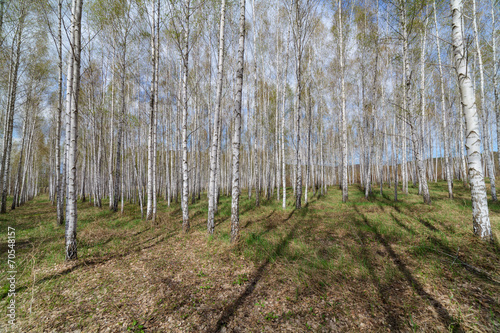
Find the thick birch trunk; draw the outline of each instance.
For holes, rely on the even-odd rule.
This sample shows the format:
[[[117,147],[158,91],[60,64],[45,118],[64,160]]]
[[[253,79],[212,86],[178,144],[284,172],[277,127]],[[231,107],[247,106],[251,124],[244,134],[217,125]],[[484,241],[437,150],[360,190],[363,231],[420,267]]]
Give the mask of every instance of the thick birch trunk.
[[[453,21],[452,22],[453,49],[455,64],[455,68],[457,72],[463,110],[464,111],[466,127],[466,146],[468,158],[468,170],[471,189],[473,224],[474,234],[485,240],[492,241],[492,235],[486,193],[486,188],[482,171],[481,152],[481,139],[479,135],[479,121],[476,106],[475,95],[472,83],[467,66],[467,56],[464,41],[462,21],[463,19],[463,7],[460,0],[450,0]]]
[[[81,42],[81,21],[83,0],[73,0],[74,4],[74,9],[72,17],[73,25],[72,43],[73,49],[72,55],[73,69],[73,74],[72,78],[73,82],[71,94],[71,112],[70,121],[71,125],[70,144],[68,154],[68,169],[69,173],[68,182],[68,192],[67,209],[68,213],[67,217],[65,234],[66,250],[66,260],[70,260],[77,259],[77,244],[76,240],[77,226],[77,197],[76,188],[77,174],[76,170],[77,164],[77,149],[78,127],[78,100],[80,85],[80,64]]]

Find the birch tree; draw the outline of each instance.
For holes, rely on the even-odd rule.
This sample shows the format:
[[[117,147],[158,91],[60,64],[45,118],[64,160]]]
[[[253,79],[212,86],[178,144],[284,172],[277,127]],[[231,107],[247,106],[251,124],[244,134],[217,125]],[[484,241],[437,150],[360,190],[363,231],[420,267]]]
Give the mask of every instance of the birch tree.
[[[224,70],[224,35],[225,13],[225,0],[221,0],[220,24],[219,27],[219,44],[218,65],[216,94],[216,106],[214,111],[213,124],[213,130],[212,141],[210,151],[210,173],[208,193],[208,210],[207,229],[209,234],[213,234],[214,228],[214,220],[216,200],[217,200],[216,196],[217,158],[217,152],[219,144],[219,127],[222,98],[223,68]]]
[[[443,127],[446,131],[447,127],[447,112],[445,100],[445,88],[444,86],[445,82],[443,73],[443,69],[441,56],[441,52],[439,32],[438,26],[436,2],[433,0],[434,17],[435,25],[435,37],[437,49],[440,84],[442,121]],[[452,199],[453,197],[453,181],[450,169],[450,165],[448,157],[449,155],[449,151],[447,140],[444,140],[444,152],[446,175],[449,198]]]
[[[497,201],[495,181],[495,172],[490,155],[490,150],[489,133],[486,124],[488,123],[489,113],[486,106],[485,89],[484,69],[483,60],[480,42],[480,39],[477,22],[476,5],[476,0],[473,0],[473,23],[475,39],[476,50],[479,68],[480,80],[480,101],[478,110],[479,116],[483,118],[483,138],[484,158],[490,179],[492,197],[493,201]]]
[[[62,179],[63,175],[61,175],[61,139],[62,111],[63,77],[62,79],[63,71],[62,48],[62,0],[58,0],[58,38],[57,42],[58,58],[58,104],[57,108],[56,131],[55,157],[56,171],[56,188],[57,221],[60,226],[64,223],[64,203],[63,192],[64,194]]]
[[[157,15],[156,0],[153,0],[152,5],[151,49],[151,83],[149,107],[149,117],[148,150],[147,193],[147,208],[146,219],[156,221],[156,196],[155,185],[156,181],[155,177],[156,161],[156,142],[157,112],[156,108],[157,86],[158,79],[157,75],[158,49],[157,39],[159,38],[156,27],[157,23]]]
[[[286,209],[286,166],[285,143],[285,116],[286,94],[286,87],[288,71],[289,51],[289,32],[286,41],[286,51],[285,70],[283,87],[282,96],[281,121],[281,144],[282,166],[282,184],[283,188],[282,203],[282,208]]]
[[[338,14],[339,48],[339,61],[340,65],[341,87],[341,152],[342,160],[341,164],[342,174],[341,181],[342,197],[342,201],[345,203],[348,199],[348,189],[347,160],[347,137],[346,108],[345,85],[345,75],[344,52],[344,36],[343,29],[342,6],[342,1],[340,0],[338,2]]]
[[[288,9],[291,25],[292,39],[294,48],[295,64],[295,71],[296,83],[294,101],[295,125],[295,179],[294,183],[295,187],[295,209],[301,209],[302,193],[302,174],[300,150],[301,144],[301,122],[302,114],[303,66],[303,60],[309,39],[315,28],[317,22],[314,16],[317,4],[317,0],[293,0]]]
[[[493,76],[492,80],[494,92],[494,111],[496,118],[497,150],[500,152],[500,134],[500,102],[499,98],[498,75],[499,69],[498,71],[497,49],[497,40],[498,30],[496,26],[496,21],[495,8],[495,3],[499,2],[495,0],[491,0],[491,8],[492,40],[492,44]],[[500,164],[500,153],[497,153],[499,166]]]
[[[189,59],[189,37],[190,29],[189,22],[191,13],[190,12],[190,0],[185,0],[184,9],[185,20],[184,31],[184,44],[182,57],[183,67],[183,94],[182,131],[182,194],[181,205],[182,203],[183,226],[183,231],[187,233],[190,227],[189,221],[188,206],[189,193],[188,192],[189,187],[188,184],[188,164],[187,157],[188,159],[187,142],[187,128],[188,106],[188,81]]]
[[[234,116],[234,134],[232,142],[232,153],[233,157],[232,164],[232,196],[231,219],[231,242],[237,242],[239,235],[239,196],[241,191],[240,188],[240,150],[241,128],[241,111],[243,86],[244,64],[245,36],[245,0],[240,0],[239,38],[239,44],[237,58],[236,87],[236,96]]]
[[[475,94],[471,78],[470,79],[467,60],[467,52],[464,41],[462,20],[463,22],[463,4],[461,0],[450,0],[452,17],[452,38],[454,61],[457,74],[461,97],[461,101],[466,123],[466,140],[465,145],[467,150],[468,162],[468,175],[471,188],[473,227],[474,234],[485,240],[492,241],[492,236],[484,178],[482,170],[481,151],[481,139],[479,133],[479,120],[476,105]]]
[[[5,113],[2,149],[3,150],[0,168],[0,190],[2,191],[1,198],[1,204],[0,213],[6,213],[7,205],[7,198],[9,185],[12,143],[14,117],[18,84],[18,76],[21,54],[22,36],[25,23],[25,19],[27,14],[27,9],[25,3],[21,2],[21,6],[19,14],[19,20],[16,28],[15,37],[12,46],[10,58],[9,71],[7,111]]]
[[[409,71],[408,46],[408,39],[406,15],[406,5],[402,2],[403,10],[402,8],[403,34],[403,79],[405,84],[403,96],[403,106],[404,118],[409,120],[409,125],[412,137],[413,147],[413,152],[415,159],[421,190],[425,204],[431,204],[431,200],[427,183],[427,179],[425,173],[424,164],[422,158],[421,151],[422,140],[416,127],[418,123],[416,112],[413,105],[411,86],[412,88],[411,74]],[[425,110],[425,57],[426,45],[427,23],[427,18],[423,26],[421,42],[420,69],[421,81],[420,93],[421,95],[421,111],[419,116],[422,117]],[[402,140],[406,140],[404,136]]]
[[[71,57],[73,73],[71,78],[73,82],[71,93],[70,136],[70,141],[68,153],[68,169],[69,173],[68,182],[67,214],[66,221],[65,241],[66,245],[66,260],[70,260],[77,259],[77,244],[76,240],[77,226],[77,195],[76,191],[77,177],[77,150],[78,128],[78,98],[80,86],[80,65],[81,43],[81,24],[83,0],[73,0],[72,13],[72,27],[71,44],[72,48]]]

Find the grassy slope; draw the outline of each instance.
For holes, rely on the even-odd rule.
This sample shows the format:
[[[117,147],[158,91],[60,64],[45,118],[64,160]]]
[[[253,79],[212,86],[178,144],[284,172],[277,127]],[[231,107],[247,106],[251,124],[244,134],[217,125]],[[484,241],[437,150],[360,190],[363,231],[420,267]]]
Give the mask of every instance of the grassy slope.
[[[168,209],[163,201],[159,203],[159,223],[155,226],[141,220],[137,205],[126,205],[123,216],[79,202],[78,213],[79,260],[68,263],[64,262],[64,228],[55,224],[55,209],[43,196],[0,218],[1,272],[6,270],[6,226],[14,226],[17,232],[18,278],[17,313],[21,332],[81,330],[85,332],[103,331],[190,332],[232,331],[236,332],[325,331],[500,331],[500,251],[497,245],[485,244],[472,236],[470,194],[459,184],[455,186],[455,200],[447,200],[444,183],[431,184],[432,206],[425,206],[413,188],[396,203],[392,202],[392,189],[385,189],[383,198],[377,193],[366,201],[360,189],[352,185],[348,204],[341,204],[341,191],[333,187],[325,197],[314,197],[306,207],[299,211],[281,209],[281,204],[272,200],[256,209],[244,192],[241,207],[241,241],[235,248],[229,244],[230,198],[222,197],[214,238],[207,237],[205,230],[207,210],[206,199],[190,206],[192,230],[187,236],[181,233],[181,213],[178,203]],[[490,216],[496,237],[500,237],[500,204],[490,204]],[[3,276],[0,306],[5,307],[7,285]]]

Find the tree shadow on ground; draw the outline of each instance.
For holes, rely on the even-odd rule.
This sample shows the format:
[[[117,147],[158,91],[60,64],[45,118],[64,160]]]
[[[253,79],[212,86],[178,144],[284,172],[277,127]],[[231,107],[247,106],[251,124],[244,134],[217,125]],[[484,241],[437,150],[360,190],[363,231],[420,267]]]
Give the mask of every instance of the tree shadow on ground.
[[[417,234],[415,230],[414,229],[410,227],[405,224],[392,213],[390,214],[392,218],[396,223],[399,226],[405,230],[410,234],[414,235]],[[356,209],[357,211],[357,208]]]
[[[281,241],[274,250],[253,274],[252,278],[249,279],[250,282],[243,292],[239,296],[239,297],[226,307],[219,319],[216,323],[213,328],[208,330],[210,332],[218,332],[229,323],[232,318],[238,309],[254,291],[258,283],[262,278],[268,265],[271,263],[272,259],[283,254],[290,241],[294,238],[299,222],[297,221],[286,236]],[[294,209],[284,221],[290,220],[295,211]]]
[[[426,237],[436,249],[430,248],[435,254],[439,256],[441,260],[448,261],[452,261],[459,264],[468,271],[477,277],[494,285],[500,285],[500,283],[494,279],[488,274],[473,266],[468,264],[460,258],[458,254],[454,255],[456,251],[445,244],[432,233],[426,233]],[[391,216],[396,223],[402,228],[411,234],[416,235],[418,232],[406,225],[391,212]],[[420,218],[415,218],[416,221],[420,223],[430,231],[439,233],[441,231],[431,224],[431,223]],[[498,242],[496,245],[493,240],[491,244],[491,250],[494,252],[498,251]]]
[[[382,307],[384,308],[386,315],[386,323],[391,332],[399,332],[404,328],[399,318],[399,314],[395,311],[395,307],[389,302],[389,291],[391,290],[391,286],[383,285],[376,273],[376,269],[372,263],[374,259],[371,255],[371,249],[369,245],[369,239],[366,234],[367,233],[361,231],[360,219],[354,218],[354,222],[358,228],[357,235],[361,242],[361,250],[359,254],[361,258],[368,270],[372,284],[377,288],[377,292],[382,302]]]
[[[436,249],[432,249],[436,254],[441,256],[445,256],[447,261],[452,262],[452,264],[458,264],[477,277],[493,285],[500,286],[500,282],[497,281],[485,272],[471,265],[470,265],[460,258],[459,251],[456,251],[445,244],[439,239],[432,235],[428,235],[427,238]]]
[[[110,254],[102,257],[94,257],[76,260],[76,264],[63,270],[40,279],[36,280],[35,284],[38,285],[51,280],[60,278],[78,269],[85,267],[91,267],[102,264],[114,259],[121,259],[133,253],[136,253],[153,247],[157,245],[161,242],[174,236],[179,233],[179,230],[171,230],[169,233],[149,238],[138,245],[139,246],[132,247],[127,251],[119,253]],[[18,293],[28,288],[28,285],[17,287],[15,291]],[[0,301],[8,295],[8,290],[0,295]],[[145,246],[140,246],[154,239],[156,238],[156,240],[150,244]]]
[[[272,216],[273,216],[276,211],[277,210],[273,210],[272,212],[261,220],[261,222],[266,222]],[[251,219],[253,220],[248,220],[243,228],[245,229],[249,227],[253,224],[254,224],[255,220]],[[267,223],[266,224],[266,229],[267,229],[271,228],[268,226],[271,224]]]
[[[417,218],[416,220],[421,224],[431,231],[434,232],[438,232],[439,230],[433,225],[428,221],[425,220],[421,218]]]
[[[436,311],[440,320],[444,325],[447,328],[454,332],[464,332],[457,320],[453,318],[445,307],[431,295],[425,291],[423,287],[417,279],[413,277],[406,265],[396,253],[389,243],[381,234],[369,221],[365,215],[361,213],[358,207],[354,204],[354,208],[357,213],[362,219],[363,223],[372,230],[377,241],[384,246],[385,250],[389,254],[397,268],[404,276],[408,284],[420,297],[424,302],[428,301]]]

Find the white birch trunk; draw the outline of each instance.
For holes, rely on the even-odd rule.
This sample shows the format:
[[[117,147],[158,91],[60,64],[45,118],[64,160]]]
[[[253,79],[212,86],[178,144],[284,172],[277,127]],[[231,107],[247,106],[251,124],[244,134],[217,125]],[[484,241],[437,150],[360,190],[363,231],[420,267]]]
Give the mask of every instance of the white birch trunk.
[[[342,9],[342,1],[340,0],[338,1],[339,23],[339,49],[340,57],[341,93],[341,134],[342,176],[341,182],[342,182],[341,189],[342,187],[342,201],[345,203],[348,199],[348,185],[347,154],[347,135],[346,112],[345,82],[344,48],[343,44]]]
[[[483,135],[484,143],[483,143],[485,163],[490,181],[492,196],[493,201],[497,201],[496,189],[495,182],[495,174],[494,169],[491,158],[490,159],[489,134],[487,128],[489,113],[486,107],[485,91],[484,74],[484,68],[483,64],[481,47],[479,37],[479,32],[477,24],[476,4],[476,0],[473,0],[473,24],[475,35],[475,42],[479,68],[480,78],[480,95],[481,99],[479,105],[478,112],[480,117],[483,117]],[[446,146],[446,140],[445,143]]]
[[[238,64],[236,76],[236,92],[234,130],[234,134],[232,142],[232,152],[233,156],[232,167],[232,196],[231,219],[231,242],[237,242],[239,235],[239,206],[240,184],[240,150],[241,128],[241,116],[242,94],[243,86],[244,64],[245,22],[245,0],[240,0],[240,10],[239,33]]]
[[[421,188],[424,203],[430,205],[431,201],[423,159],[422,153],[423,151],[423,136],[419,136],[415,121],[410,123],[412,132],[414,153],[419,180],[419,184]],[[427,25],[427,20],[426,20],[423,28],[424,32],[422,36],[421,59],[421,107],[421,121],[423,120],[425,113],[425,59],[426,47]],[[409,94],[409,84],[408,82],[407,87]],[[414,110],[410,111],[414,113]]]
[[[152,19],[151,42],[151,52],[152,74],[150,96],[150,111],[149,120],[150,120],[148,136],[148,156],[147,179],[147,200],[146,219],[149,220],[154,219],[154,197],[156,193],[154,190],[154,172],[155,162],[154,155],[155,157],[154,146],[154,135],[156,123],[155,96],[156,98],[156,62],[157,58],[156,41],[156,7],[153,0],[152,9]]]
[[[497,156],[499,165],[500,167],[500,103],[499,98],[498,75],[498,67],[497,52],[496,50],[497,46],[496,42],[497,36],[496,38],[497,33],[495,11],[495,0],[491,0],[491,9],[492,25],[493,29],[492,34],[492,46],[493,68],[493,78],[494,100],[494,112],[496,116],[497,140]]]
[[[68,172],[69,170],[68,185],[67,216],[65,233],[66,253],[66,260],[70,260],[77,259],[77,242],[76,238],[77,228],[77,197],[76,188],[77,174],[76,170],[77,164],[77,149],[78,127],[78,100],[80,85],[80,64],[81,42],[81,21],[83,0],[73,0],[74,8],[72,15],[73,26],[72,41],[73,50],[72,55],[73,69],[71,97],[71,110],[70,121],[71,127],[69,151],[68,152]]]
[[[2,192],[0,213],[6,213],[7,199],[9,185],[10,165],[12,145],[13,129],[14,115],[18,81],[18,73],[20,60],[22,37],[22,33],[24,26],[24,21],[26,14],[26,9],[22,8],[18,27],[17,28],[15,42],[16,44],[15,49],[17,50],[12,52],[12,59],[10,60],[15,62],[10,66],[9,77],[9,87],[7,109],[4,126],[3,150],[0,174],[0,189]]]
[[[403,91],[403,110],[402,133],[402,163],[401,167],[402,179],[402,191],[404,194],[408,194],[407,185],[408,187],[407,164],[407,152],[406,129],[406,124],[408,120],[407,116],[408,110],[409,86],[411,79],[409,76],[408,45],[407,20],[406,1],[400,1],[401,9],[401,22],[403,33],[403,83],[406,87]]]
[[[281,144],[282,166],[282,184],[283,188],[282,203],[282,208],[286,210],[286,166],[285,143],[285,137],[284,133],[285,129],[285,116],[286,94],[286,85],[288,72],[289,50],[289,33],[286,42],[286,52],[285,71],[283,87],[282,96],[281,122]]]
[[[213,134],[210,155],[210,174],[209,183],[208,202],[209,200],[208,208],[207,231],[209,234],[213,234],[214,230],[214,220],[216,200],[216,191],[217,165],[218,163],[217,154],[219,143],[219,122],[222,99],[222,92],[224,57],[224,35],[225,13],[225,0],[221,0],[221,8],[219,32],[219,44],[218,67],[217,85],[216,108],[214,111]]]
[[[125,101],[125,87],[126,65],[127,41],[127,36],[126,34],[124,40],[122,45],[123,49],[121,69],[120,78],[120,89],[121,107],[121,111],[119,115],[119,120],[117,137],[116,160],[116,167],[114,177],[114,196],[113,200],[112,209],[116,213],[118,209],[119,194],[121,192],[123,185],[121,181],[122,165],[121,166],[122,158],[121,159],[122,151],[123,129],[124,126],[126,106]],[[127,34],[129,32],[124,32]]]
[[[301,209],[302,183],[302,176],[300,154],[300,130],[301,108],[301,102],[302,82],[301,78],[302,64],[302,52],[304,45],[302,45],[303,32],[302,21],[302,17],[300,17],[300,11],[299,0],[295,0],[295,12],[296,16],[295,20],[296,30],[295,38],[296,50],[296,73],[297,85],[295,93],[295,112],[296,120],[295,118],[296,128],[296,150],[295,154],[296,159],[295,178],[295,209]]]
[[[434,12],[435,28],[435,32],[437,48],[438,56],[439,74],[440,78],[441,100],[442,121],[443,127],[446,132],[447,128],[447,112],[445,102],[444,78],[443,73],[442,64],[440,43],[439,32],[437,22],[436,5],[435,0],[433,2]],[[448,143],[445,139],[444,146],[445,172],[447,181],[449,198],[452,199],[453,197],[453,178],[450,172],[449,154]]]
[[[61,226],[64,222],[63,193],[62,177],[60,167],[61,169],[61,137],[62,93],[62,87],[63,83],[62,74],[63,69],[62,56],[62,0],[58,0],[58,5],[58,104],[56,124],[56,141],[55,146],[56,150],[55,154],[56,174],[56,190],[57,212],[57,223]]]
[[[182,125],[182,199],[181,203],[182,207],[183,225],[183,230],[186,234],[190,228],[189,220],[188,203],[189,195],[187,151],[187,128],[188,106],[188,98],[187,94],[188,90],[188,82],[189,48],[189,35],[190,29],[189,25],[190,11],[190,0],[185,0],[185,7],[186,14],[185,21],[184,44],[183,65],[183,102]]]
[[[455,68],[457,72],[463,110],[464,111],[466,127],[466,146],[468,158],[468,172],[471,189],[473,221],[473,226],[474,234],[485,240],[492,241],[492,235],[486,193],[486,188],[482,171],[481,152],[481,139],[479,133],[479,121],[476,106],[475,95],[472,83],[467,66],[467,56],[464,41],[462,21],[463,17],[463,8],[461,0],[450,0],[452,16],[452,37]]]
[[[311,164],[311,151],[311,145],[312,117],[311,113],[312,109],[311,101],[310,88],[308,90],[307,101],[308,123],[307,146],[306,159],[307,157],[306,166],[306,171],[305,192],[305,196],[304,201],[307,206],[308,200],[308,192]]]

